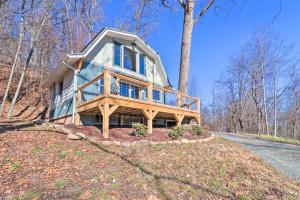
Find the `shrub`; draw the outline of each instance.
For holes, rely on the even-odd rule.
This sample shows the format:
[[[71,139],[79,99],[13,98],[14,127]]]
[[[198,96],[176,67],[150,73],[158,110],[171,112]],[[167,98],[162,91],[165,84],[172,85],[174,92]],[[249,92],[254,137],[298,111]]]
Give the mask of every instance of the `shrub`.
[[[173,139],[178,139],[178,138],[183,136],[184,131],[183,127],[179,126],[174,126],[176,127],[173,127],[170,131],[168,135]]]
[[[198,125],[194,125],[193,127],[192,125],[192,130],[194,133],[195,134],[198,136],[200,136],[202,133],[202,127]]]
[[[137,137],[145,136],[145,135],[147,131],[147,126],[141,123],[135,122],[133,123],[132,124],[133,132],[131,133],[135,136],[139,136]]]

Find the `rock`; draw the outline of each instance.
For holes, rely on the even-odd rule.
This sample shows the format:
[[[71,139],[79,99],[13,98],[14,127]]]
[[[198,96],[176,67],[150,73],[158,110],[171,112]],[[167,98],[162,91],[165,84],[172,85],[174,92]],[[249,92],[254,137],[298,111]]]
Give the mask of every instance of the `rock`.
[[[171,140],[170,141],[166,141],[166,143],[171,144],[175,143]]]
[[[143,144],[147,144],[149,142],[146,140],[141,140],[136,142],[139,142],[137,143]]]
[[[181,139],[181,143],[185,143],[186,144],[191,142],[187,139]]]
[[[81,138],[81,137],[72,133],[69,133],[67,136],[68,139],[73,140],[80,140]]]
[[[128,141],[124,141],[119,144],[122,146],[129,147],[130,146],[130,142]]]
[[[196,140],[191,140],[188,142],[192,143],[196,143],[198,141]]]
[[[173,143],[176,144],[181,144],[181,142],[177,140],[174,140]]]
[[[86,135],[80,132],[78,132],[74,134],[77,135],[84,139],[86,139]]]
[[[110,141],[102,141],[102,145],[111,145],[113,143]]]
[[[63,133],[68,134],[73,133],[73,131],[64,127],[61,127],[59,128]],[[57,128],[56,126],[55,128]]]
[[[120,146],[120,141],[113,141],[114,144]]]

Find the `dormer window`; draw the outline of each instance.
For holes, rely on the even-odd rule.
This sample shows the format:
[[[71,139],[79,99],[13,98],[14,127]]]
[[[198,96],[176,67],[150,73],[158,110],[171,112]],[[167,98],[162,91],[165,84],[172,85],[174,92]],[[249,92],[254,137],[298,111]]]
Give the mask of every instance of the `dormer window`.
[[[140,54],[139,59],[139,73],[143,75],[145,75],[145,56],[142,54]]]
[[[119,66],[121,66],[121,44],[116,42],[114,44],[114,65]]]
[[[124,62],[123,67],[127,69],[132,71],[136,71],[136,52],[126,47],[124,47]]]

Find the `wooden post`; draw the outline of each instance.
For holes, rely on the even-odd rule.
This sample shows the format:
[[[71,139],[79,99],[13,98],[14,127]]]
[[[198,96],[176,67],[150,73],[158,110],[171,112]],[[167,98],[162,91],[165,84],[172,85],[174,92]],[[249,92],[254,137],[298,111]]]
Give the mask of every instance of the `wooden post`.
[[[147,92],[148,92],[147,97],[148,101],[151,102],[153,101],[153,83],[151,82],[148,83]]]
[[[108,138],[109,136],[109,116],[120,106],[116,105],[112,105],[110,108],[110,104],[108,104],[104,99],[104,103],[99,105],[98,106],[99,109],[102,115],[102,133],[104,138]]]
[[[109,104],[105,103],[103,106],[103,112],[102,117],[103,121],[102,122],[102,130],[103,136],[104,138],[108,138],[109,136]]]
[[[184,115],[180,114],[174,114],[174,116],[177,122],[177,126],[181,126],[183,118],[184,118]]]
[[[110,72],[108,68],[105,68],[104,71],[104,94],[105,96],[109,96],[110,94],[110,87],[111,77]]]
[[[156,111],[148,110],[150,111],[146,110],[142,110],[144,115],[147,119],[147,122],[148,134],[152,134],[153,126],[153,120],[158,113],[158,111]]]
[[[153,124],[152,111],[149,112],[149,117],[147,121],[148,133],[148,134],[152,134],[153,126]]]
[[[80,114],[77,112],[75,115],[75,125],[78,126],[80,125]]]
[[[77,90],[77,106],[81,103],[82,95],[81,90]]]
[[[180,91],[178,91],[177,94],[177,107],[179,107],[180,108],[182,103],[181,100],[181,98],[182,96]]]

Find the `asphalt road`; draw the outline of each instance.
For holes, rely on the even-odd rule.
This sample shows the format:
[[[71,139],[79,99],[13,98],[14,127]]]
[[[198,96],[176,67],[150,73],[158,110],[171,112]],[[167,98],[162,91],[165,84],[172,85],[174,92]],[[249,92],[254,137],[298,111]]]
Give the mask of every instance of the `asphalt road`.
[[[242,145],[260,157],[265,161],[284,173],[285,174],[300,181],[300,146],[288,144],[269,141],[249,136],[226,133],[213,132],[215,135],[234,142]]]

